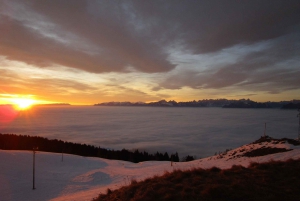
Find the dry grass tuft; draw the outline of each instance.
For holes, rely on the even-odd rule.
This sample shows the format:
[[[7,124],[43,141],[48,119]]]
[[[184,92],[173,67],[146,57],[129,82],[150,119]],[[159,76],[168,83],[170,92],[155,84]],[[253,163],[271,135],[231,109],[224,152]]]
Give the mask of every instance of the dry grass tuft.
[[[108,190],[106,194],[101,194],[93,201],[115,201],[119,200],[126,201],[149,201],[153,200],[157,201],[164,200],[180,201],[184,200],[219,201],[231,200],[232,201],[263,201],[270,200],[275,201],[279,200],[294,201],[299,200],[300,172],[300,160],[289,160],[285,162],[279,162],[271,161],[263,164],[253,163],[247,168],[240,166],[234,166],[230,169],[224,170],[215,167],[207,170],[201,169],[195,169],[187,171],[183,171],[177,170],[171,173],[166,173],[160,177],[156,176],[150,179],[147,179],[141,182],[131,182],[131,185],[123,187],[115,191]]]

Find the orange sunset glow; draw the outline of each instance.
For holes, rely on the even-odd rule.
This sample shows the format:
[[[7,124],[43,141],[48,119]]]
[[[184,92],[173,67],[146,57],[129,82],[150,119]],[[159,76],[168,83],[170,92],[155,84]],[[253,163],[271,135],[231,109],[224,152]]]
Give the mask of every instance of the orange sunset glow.
[[[297,3],[264,3],[238,2],[234,5],[222,2],[222,12],[220,12],[218,3],[195,1],[187,3],[179,1],[173,2],[155,2],[126,1],[119,3],[104,3],[89,1],[70,2],[34,1],[30,3],[23,1],[1,1],[0,6],[0,76],[0,104],[15,104],[20,109],[25,109],[42,100],[55,103],[68,103],[74,105],[92,105],[97,103],[113,101],[147,102],[163,100],[189,101],[207,99],[248,99],[261,102],[300,99],[299,67],[300,43],[299,15]],[[13,97],[8,101],[5,94],[33,94],[31,98]],[[154,10],[147,12],[148,7]],[[278,12],[282,9],[289,12]],[[266,13],[273,18],[265,17]],[[214,18],[206,18],[213,14]]]
[[[1,94],[2,98],[0,98],[0,122],[5,123],[9,123],[14,121],[22,111],[30,110],[31,107],[36,104],[40,104],[44,102],[39,100],[37,100],[33,95],[29,95],[9,94]]]
[[[6,104],[7,105],[11,105],[13,106],[15,110],[26,110],[32,107],[33,105],[42,103],[43,101],[36,100],[33,95],[26,95],[8,94],[3,94],[1,95],[5,97],[0,98],[1,103],[2,101],[2,105]]]

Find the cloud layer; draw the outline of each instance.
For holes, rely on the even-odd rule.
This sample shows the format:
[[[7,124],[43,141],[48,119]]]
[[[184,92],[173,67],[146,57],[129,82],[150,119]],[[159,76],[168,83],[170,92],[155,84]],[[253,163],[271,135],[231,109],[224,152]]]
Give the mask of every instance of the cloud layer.
[[[147,89],[138,91],[138,93],[146,93],[152,97],[159,97],[158,92],[163,92],[165,96],[171,96],[165,91],[172,90],[178,90],[186,87],[197,90],[214,89],[229,89],[247,91],[251,94],[258,91],[274,94],[289,90],[300,89],[299,77],[300,33],[300,5],[298,0],[288,0],[268,1],[254,0],[238,1],[234,0],[218,1],[143,1],[134,0],[130,1],[99,1],[77,0],[70,1],[36,0],[23,1],[19,0],[0,0],[0,54],[5,60],[22,62],[38,68],[45,69],[60,66],[101,75],[105,73],[122,73],[114,83],[120,89],[124,87],[122,79],[128,79],[128,75],[139,72],[141,77],[148,81]],[[45,81],[42,83],[55,83],[66,88],[73,88],[93,90],[96,86],[89,86],[83,83],[72,83],[57,79]],[[158,77],[150,78],[146,75],[160,73]],[[129,91],[137,90],[132,86]]]
[[[266,91],[270,93],[278,93],[287,90],[299,89],[300,83],[299,77],[300,75],[300,66],[299,62],[300,48],[299,36],[295,34],[291,34],[263,44],[253,45],[256,46],[261,46],[261,47],[246,51],[245,55],[241,56],[234,62],[221,65],[219,63],[217,68],[211,68],[202,72],[188,71],[180,72],[169,77],[161,83],[161,87],[168,88],[179,89],[184,86],[186,86],[197,89],[202,88],[206,88],[218,89],[233,86],[254,91]]]

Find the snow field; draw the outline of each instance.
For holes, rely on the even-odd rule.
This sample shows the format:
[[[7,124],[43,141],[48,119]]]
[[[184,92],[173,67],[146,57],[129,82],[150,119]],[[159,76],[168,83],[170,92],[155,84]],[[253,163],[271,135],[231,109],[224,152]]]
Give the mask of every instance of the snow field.
[[[0,150],[0,201],[18,201],[25,200],[38,201],[49,200],[53,201],[74,200],[90,200],[102,192],[106,192],[107,188],[114,189],[130,184],[132,180],[140,181],[155,175],[161,175],[168,171],[170,172],[176,169],[186,170],[196,168],[210,168],[214,166],[224,169],[230,168],[233,165],[241,165],[246,167],[252,162],[256,162],[260,163],[272,160],[284,161],[288,159],[300,159],[300,147],[291,145],[287,143],[281,143],[263,142],[261,143],[245,145],[236,149],[210,157],[204,158],[189,162],[172,163],[168,161],[148,161],[135,164],[130,162],[98,158],[86,157],[64,154],[63,161],[61,161],[61,154],[57,153],[40,152],[36,152],[35,185],[36,189],[32,191],[33,171],[33,155],[32,151]],[[293,150],[285,152],[256,157],[243,157],[242,154],[263,147],[294,149]]]

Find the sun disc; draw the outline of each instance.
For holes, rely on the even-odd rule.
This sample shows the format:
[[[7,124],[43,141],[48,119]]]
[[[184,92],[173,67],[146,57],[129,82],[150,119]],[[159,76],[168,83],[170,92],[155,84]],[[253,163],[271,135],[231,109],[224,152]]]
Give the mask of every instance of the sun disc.
[[[31,107],[36,101],[34,99],[24,98],[16,98],[11,101],[16,105],[17,109],[21,110],[25,110]]]

